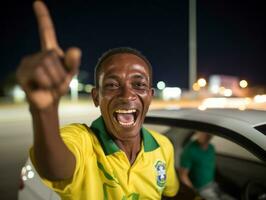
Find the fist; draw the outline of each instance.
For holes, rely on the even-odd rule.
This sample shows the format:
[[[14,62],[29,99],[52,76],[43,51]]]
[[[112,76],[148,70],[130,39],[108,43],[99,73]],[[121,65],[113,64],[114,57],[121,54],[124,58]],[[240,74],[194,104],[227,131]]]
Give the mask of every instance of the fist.
[[[42,1],[35,1],[33,5],[38,25],[41,44],[41,52],[23,58],[19,66],[16,74],[18,82],[24,91],[30,104],[38,109],[42,109],[46,108],[52,104],[58,102],[61,96],[67,92],[70,81],[77,72],[80,64],[81,52],[79,48],[70,48],[65,54],[61,49],[58,44],[54,28],[48,9]]]
[[[72,80],[73,76],[77,73],[80,62],[81,53],[79,49],[75,48],[72,48],[67,51],[65,56],[61,57],[56,50],[51,50],[43,51],[39,53],[33,55],[27,56],[23,58],[18,68],[17,73],[17,80],[20,85],[25,92],[27,96],[29,103],[39,109],[43,109],[54,103],[58,102],[61,96],[65,94],[68,90],[70,81]]]

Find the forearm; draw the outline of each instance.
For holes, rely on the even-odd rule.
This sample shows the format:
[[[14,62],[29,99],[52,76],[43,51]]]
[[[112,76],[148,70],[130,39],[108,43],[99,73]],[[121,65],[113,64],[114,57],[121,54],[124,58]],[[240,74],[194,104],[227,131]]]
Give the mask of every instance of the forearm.
[[[179,171],[179,175],[181,182],[185,184],[187,186],[193,189],[194,187],[192,183],[192,182],[189,177],[189,173],[188,169],[182,168],[180,168]]]
[[[50,180],[61,180],[71,178],[74,172],[75,166],[75,159],[72,153],[68,149],[61,138],[59,132],[58,103],[52,105],[45,109],[41,110],[35,108],[31,105],[30,110],[32,115],[34,135],[34,141],[33,150],[38,171],[40,175]]]
[[[181,177],[181,180],[184,184],[193,189],[194,188],[192,183],[188,176],[185,176]]]

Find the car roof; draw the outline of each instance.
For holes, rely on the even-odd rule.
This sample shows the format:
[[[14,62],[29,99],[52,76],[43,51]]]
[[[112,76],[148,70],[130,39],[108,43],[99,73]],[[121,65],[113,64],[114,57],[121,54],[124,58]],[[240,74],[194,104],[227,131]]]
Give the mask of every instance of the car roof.
[[[250,151],[255,154],[263,160],[266,161],[266,135],[265,131],[266,123],[266,111],[256,110],[244,110],[244,111],[237,109],[207,109],[203,111],[198,109],[188,108],[182,108],[180,109],[170,109],[150,110],[147,115],[146,122],[150,123],[165,124],[169,125],[178,126],[211,132],[213,133],[229,139],[239,144]]]

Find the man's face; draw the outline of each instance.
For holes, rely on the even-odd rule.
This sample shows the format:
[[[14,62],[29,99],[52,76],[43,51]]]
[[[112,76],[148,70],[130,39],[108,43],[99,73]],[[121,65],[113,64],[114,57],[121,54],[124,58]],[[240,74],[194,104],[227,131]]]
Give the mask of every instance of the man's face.
[[[204,132],[200,132],[199,130],[198,135],[198,139],[199,143],[204,144],[208,144],[212,138],[212,135],[208,133]]]
[[[121,53],[108,57],[102,64],[102,68],[99,77],[99,88],[95,88],[93,91],[93,97],[95,105],[99,106],[106,125],[107,131],[117,139],[126,141],[139,135],[139,132],[150,104],[154,92],[151,86],[150,74],[148,66],[142,59],[135,55],[127,53]]]

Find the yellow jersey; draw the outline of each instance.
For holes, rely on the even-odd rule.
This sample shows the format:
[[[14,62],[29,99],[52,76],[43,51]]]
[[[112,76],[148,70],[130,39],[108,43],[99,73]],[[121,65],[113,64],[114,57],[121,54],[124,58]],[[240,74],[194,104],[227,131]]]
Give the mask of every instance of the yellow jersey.
[[[174,167],[174,158],[172,145],[166,137],[153,131],[149,131],[142,127],[141,131],[142,137],[142,142],[141,149],[137,156],[135,162],[131,165],[126,155],[115,143],[106,131],[103,119],[101,116],[93,122],[90,128],[83,124],[72,124],[61,128],[60,135],[67,146],[74,155],[76,159],[76,166],[72,179],[67,181],[59,181],[53,182],[43,178],[43,182],[61,196],[62,200],[149,200],[160,200],[162,195],[170,197],[176,195],[179,188],[179,184]],[[34,166],[35,165],[33,151],[31,151],[31,159]]]

